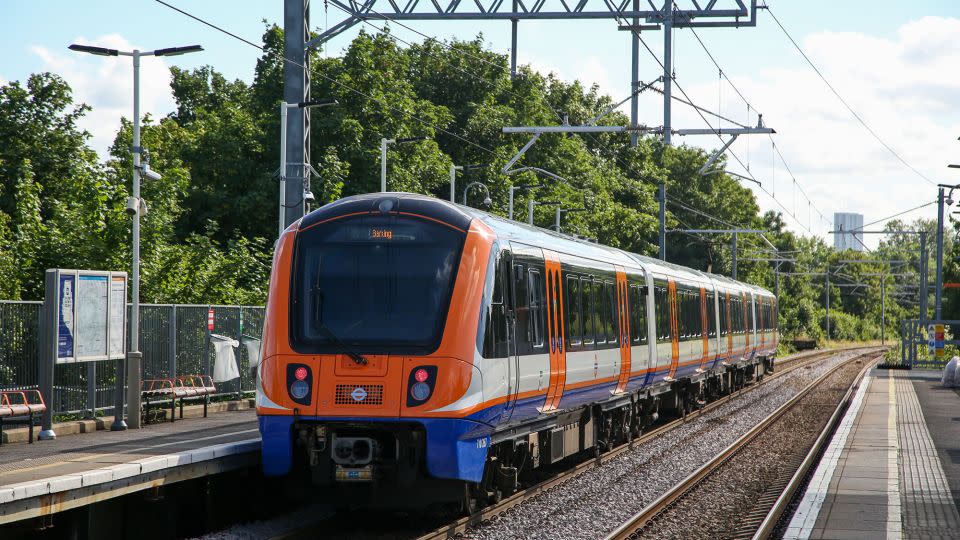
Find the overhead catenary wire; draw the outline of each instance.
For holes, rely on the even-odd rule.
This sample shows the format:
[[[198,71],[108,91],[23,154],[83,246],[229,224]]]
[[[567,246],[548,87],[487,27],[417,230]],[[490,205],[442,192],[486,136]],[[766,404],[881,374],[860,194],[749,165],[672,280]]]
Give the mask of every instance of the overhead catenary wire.
[[[497,155],[493,150],[460,135],[445,129],[408,111],[391,105],[385,101],[321,73],[317,73],[318,76],[334,85],[378,103],[388,109],[399,113],[439,132],[452,137],[471,146],[484,151],[492,155]],[[246,39],[219,26],[162,0],[155,1],[198,22],[236,39],[263,52],[267,52],[264,47]],[[306,70],[305,66],[279,53],[279,58]]]
[[[480,61],[489,64],[502,68],[505,67],[493,63],[483,58],[463,50],[456,49],[444,42],[439,40],[434,36],[427,34],[399,21],[394,21],[400,26],[416,34],[449,50]],[[594,142],[597,146],[620,164],[624,171],[628,170],[627,164],[622,161],[619,156],[591,134],[587,133],[585,135]],[[673,96],[674,100],[698,109],[705,113],[713,115],[740,127],[748,127],[731,119],[722,117],[712,112],[678,96]],[[460,72],[478,80],[487,81],[482,76],[461,68],[455,68]],[[364,19],[362,22],[383,33],[387,33],[386,28],[378,26]],[[388,34],[389,38],[409,46],[414,44],[392,34]],[[694,211],[702,216],[721,222],[722,220],[705,212]],[[562,121],[565,119],[563,115],[547,103],[548,108]],[[662,93],[662,91],[651,84],[640,87],[650,89]],[[370,9],[375,15],[382,16],[378,11]],[[508,90],[509,94],[519,97],[516,93]],[[344,8],[335,4],[340,9],[347,12]]]
[[[728,151],[742,167],[746,170],[749,177],[757,183],[761,190],[771,197],[784,211],[789,214],[800,227],[805,229],[811,234],[813,234],[809,227],[804,226],[794,213],[788,211],[786,207],[767,190],[762,185],[759,180],[756,179],[736,153],[728,149]],[[630,31],[644,47],[651,56],[660,66],[662,70],[667,71],[664,64],[647,43],[636,29],[631,28]],[[692,103],[692,100],[683,87],[672,76],[671,78],[674,84],[688,102]],[[713,127],[698,107],[694,109],[707,126],[711,128]],[[622,16],[617,16],[617,20],[623,25],[624,21],[622,9],[617,12]],[[718,130],[714,132],[720,142],[725,142]]]
[[[728,76],[706,44],[701,38],[693,26],[686,27],[690,30],[701,47],[718,71],[720,78],[727,81],[728,84],[747,107],[748,120],[746,124],[750,124],[749,115],[751,110],[757,111],[756,107],[748,100],[744,94]],[[777,147],[771,134],[767,134],[776,152],[787,171],[793,180],[795,187],[799,189],[806,200],[817,212],[821,219],[825,219],[822,212],[810,198],[797,180],[790,167],[779,148]],[[776,194],[775,185],[775,177],[772,176],[773,189],[770,196],[774,199]],[[747,140],[749,155],[749,137]],[[832,219],[828,222],[832,226]],[[775,163],[771,164],[775,167]],[[809,223],[807,229],[809,231]]]
[[[938,185],[932,180],[918,170],[908,162],[895,150],[870,126],[866,122],[862,117],[847,101],[836,89],[812,60],[787,30],[773,12],[771,8],[767,5],[766,10],[770,15],[780,29],[808,64],[833,94],[851,114],[864,129],[868,132],[891,154],[902,164],[918,176],[931,185]]]

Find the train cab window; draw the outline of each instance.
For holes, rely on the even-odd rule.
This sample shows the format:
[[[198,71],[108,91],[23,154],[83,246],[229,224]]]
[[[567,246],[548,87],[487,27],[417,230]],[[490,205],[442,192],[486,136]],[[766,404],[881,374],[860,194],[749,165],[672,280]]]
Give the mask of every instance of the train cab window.
[[[545,288],[541,272],[537,269],[531,268],[528,272],[529,316],[529,332],[531,336],[531,343],[533,348],[541,348],[544,344]]]
[[[594,319],[593,315],[595,299],[593,292],[593,284],[590,278],[585,277],[580,279],[581,289],[582,307],[583,329],[583,344],[590,344],[594,343]]]
[[[440,344],[466,235],[457,229],[431,220],[391,213],[339,219],[317,224],[296,234],[291,273],[289,342],[295,352],[303,354],[327,354],[342,351],[342,342],[360,354],[430,354]]]
[[[568,276],[566,280],[566,303],[565,312],[567,324],[566,332],[566,336],[568,347],[571,345],[580,345],[583,333],[582,326],[580,280],[575,276]]]
[[[607,311],[603,291],[603,283],[596,279],[592,284],[592,290],[591,309],[595,339],[595,343],[601,344],[606,342],[605,327],[603,313]]]
[[[607,339],[608,343],[614,344],[618,343],[618,333],[619,325],[616,296],[614,284],[606,281],[604,285],[607,308],[605,311]]]

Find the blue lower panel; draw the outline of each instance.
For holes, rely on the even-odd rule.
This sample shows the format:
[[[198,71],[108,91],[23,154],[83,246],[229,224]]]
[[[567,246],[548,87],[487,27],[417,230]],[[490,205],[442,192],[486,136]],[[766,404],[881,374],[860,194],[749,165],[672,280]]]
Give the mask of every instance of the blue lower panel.
[[[418,421],[426,427],[427,443],[426,461],[429,474],[433,477],[481,482],[490,441],[489,435],[490,431],[489,426],[468,420],[446,419],[424,419]]]
[[[489,443],[490,426],[480,422],[464,419],[429,418],[425,419],[409,418],[333,417],[301,417],[298,421],[337,422],[362,422],[372,426],[378,423],[417,423],[424,426],[426,433],[426,457],[427,471],[432,477],[478,482],[482,479]],[[259,420],[262,442],[262,468],[265,476],[283,476],[291,471],[293,446],[292,416],[260,416]]]
[[[292,463],[293,439],[292,428],[293,416],[258,416],[262,441],[261,446],[263,472],[265,476],[283,476],[290,472]]]

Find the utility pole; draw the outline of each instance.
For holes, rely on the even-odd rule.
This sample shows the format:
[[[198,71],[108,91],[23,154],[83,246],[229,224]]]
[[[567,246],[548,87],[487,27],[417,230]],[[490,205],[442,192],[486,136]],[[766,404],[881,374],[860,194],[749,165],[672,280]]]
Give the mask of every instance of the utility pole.
[[[671,144],[671,135],[672,123],[671,119],[672,79],[672,43],[673,21],[673,4],[674,0],[664,0],[663,15],[664,49],[664,58],[663,64],[664,68],[663,79],[663,143],[668,146]]]
[[[659,258],[665,262],[665,242],[666,236],[665,221],[666,199],[665,184],[660,184],[658,193],[659,207]]]
[[[456,173],[459,170],[463,171],[463,166],[457,166],[451,163],[449,171],[450,181],[450,202],[455,203],[455,195]],[[385,179],[385,166],[386,160],[382,158],[382,175]],[[385,191],[385,182],[386,181],[382,180],[383,191]]]
[[[518,24],[519,20],[516,18],[511,18],[511,80],[515,79],[517,75],[517,58],[518,36]],[[517,12],[517,4],[518,0],[512,0],[513,4],[513,12]]]
[[[881,344],[884,345],[885,343],[885,275],[881,275]]]
[[[738,273],[737,262],[737,244],[738,234],[736,230],[732,234],[732,243],[731,247],[732,253],[732,279],[737,280]]]
[[[945,194],[942,184],[938,190],[938,209],[936,257],[935,300],[935,321],[942,321],[941,303],[942,299],[942,275],[943,251],[944,204]]]
[[[309,181],[310,167],[310,110],[304,107],[291,107],[288,112],[285,136],[285,156],[283,169],[279,172],[281,179],[285,181],[285,192],[281,209],[281,231],[304,215],[306,201],[304,195]],[[310,40],[309,9],[309,0],[284,0],[284,31],[283,94],[283,102],[294,104],[310,102],[310,74],[309,57],[303,44]]]
[[[830,339],[830,268],[828,264],[826,271],[826,284],[825,289],[826,297],[825,301],[826,311],[826,340],[829,341]]]
[[[632,93],[631,98],[631,127],[637,127],[639,120],[639,96],[637,95],[639,88],[639,62],[640,42],[639,35],[640,19],[636,18],[631,20],[635,30],[631,34],[631,89]],[[639,139],[639,133],[633,132],[631,135],[631,146],[637,147]],[[639,11],[640,0],[634,0],[633,7],[635,11]],[[661,259],[663,259],[662,252],[661,247]]]

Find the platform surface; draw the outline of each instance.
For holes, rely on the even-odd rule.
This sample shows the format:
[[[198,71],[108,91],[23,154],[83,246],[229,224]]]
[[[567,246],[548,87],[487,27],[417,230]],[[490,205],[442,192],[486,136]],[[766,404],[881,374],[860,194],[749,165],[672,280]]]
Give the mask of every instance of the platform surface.
[[[913,538],[919,539],[960,538],[960,402],[960,392],[941,387],[939,372],[922,370],[910,371],[873,369],[860,385],[845,416],[817,468],[784,537],[792,539]]]
[[[30,444],[21,443],[0,445],[0,524],[41,516],[172,483],[221,473],[243,467],[255,466],[259,458],[260,439],[254,410],[218,413],[209,417],[149,425],[141,429],[118,432],[101,431]]]

